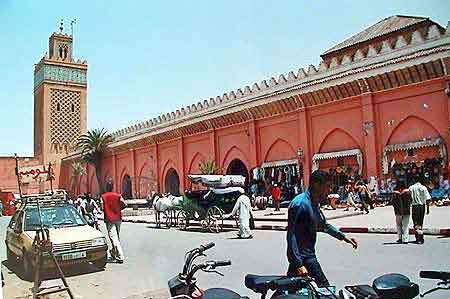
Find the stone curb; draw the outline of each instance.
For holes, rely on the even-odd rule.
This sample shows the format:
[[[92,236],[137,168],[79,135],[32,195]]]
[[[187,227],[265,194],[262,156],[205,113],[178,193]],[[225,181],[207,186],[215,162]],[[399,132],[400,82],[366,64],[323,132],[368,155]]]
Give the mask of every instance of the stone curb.
[[[398,234],[395,228],[369,227],[339,227],[340,230],[345,233],[369,233],[378,234]],[[433,235],[450,236],[450,228],[446,229],[432,228],[424,228],[423,231],[425,235]],[[256,225],[255,230],[287,231],[287,225]],[[149,221],[140,219],[124,219],[123,222],[134,223],[153,224],[157,224],[153,221]],[[236,228],[236,226],[231,224],[224,224],[223,227],[226,228]],[[201,223],[191,223],[190,226],[194,226],[201,227]],[[408,234],[414,235],[414,229],[410,229]]]
[[[359,215],[363,215],[365,213],[357,211],[359,212],[352,212],[340,215],[327,217],[327,220],[331,220],[345,218]],[[283,218],[262,218],[254,217],[254,221],[263,222],[287,222],[287,219]]]

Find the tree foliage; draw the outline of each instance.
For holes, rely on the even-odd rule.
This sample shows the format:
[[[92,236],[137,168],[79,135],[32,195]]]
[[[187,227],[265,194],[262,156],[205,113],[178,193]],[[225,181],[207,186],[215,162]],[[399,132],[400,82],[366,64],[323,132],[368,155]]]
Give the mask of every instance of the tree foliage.
[[[201,174],[208,175],[219,174],[223,172],[223,170],[222,168],[217,166],[214,161],[210,160],[203,160],[199,165],[199,169],[201,173]]]
[[[96,171],[96,176],[99,188],[100,193],[104,192],[103,191],[103,183],[101,180],[101,161],[104,154],[106,150],[108,145],[113,141],[112,135],[108,133],[108,131],[103,128],[101,129],[94,129],[89,131],[85,134],[81,135],[77,143],[77,148],[81,153],[81,160],[94,166]]]

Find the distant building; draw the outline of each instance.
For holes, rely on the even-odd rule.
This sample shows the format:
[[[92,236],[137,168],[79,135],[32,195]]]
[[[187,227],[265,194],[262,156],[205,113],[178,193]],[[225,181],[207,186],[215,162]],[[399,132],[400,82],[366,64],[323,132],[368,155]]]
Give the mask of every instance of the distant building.
[[[49,39],[49,51],[34,68],[34,157],[19,158],[19,166],[23,172],[27,170],[48,168],[48,164],[52,162],[55,173],[55,188],[59,183],[59,171],[61,159],[74,150],[74,146],[79,136],[86,132],[87,84],[87,63],[79,60],[75,61],[72,55],[73,51],[73,37],[63,33],[62,25],[59,33],[53,33]],[[15,173],[15,161],[13,155],[6,157],[0,157],[0,188],[6,191],[18,192],[18,188]],[[30,193],[42,191],[49,188],[46,174],[38,176],[34,175],[23,176],[23,192]],[[15,124],[10,124],[13,130]]]

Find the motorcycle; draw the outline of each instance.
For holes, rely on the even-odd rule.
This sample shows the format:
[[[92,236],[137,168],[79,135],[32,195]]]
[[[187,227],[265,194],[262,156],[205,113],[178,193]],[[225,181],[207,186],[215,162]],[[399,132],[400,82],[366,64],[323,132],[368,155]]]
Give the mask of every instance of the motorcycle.
[[[336,294],[335,287],[318,287],[311,277],[289,277],[281,275],[262,275],[246,274],[245,279],[245,286],[255,292],[261,294],[261,299],[265,299],[270,291],[274,291],[270,299],[318,299],[322,298],[345,299],[415,299],[419,294],[419,286],[404,275],[395,273],[389,273],[376,278],[371,285],[358,285],[346,286]],[[185,260],[182,272],[168,281],[171,299],[181,298],[186,299],[249,299],[249,297],[242,296],[231,290],[223,288],[214,288],[203,290],[196,286],[197,281],[194,275],[199,270],[205,272],[214,273],[224,276],[215,268],[231,265],[231,261],[210,261],[200,264],[193,264],[198,257],[206,257],[205,251],[215,246],[213,242],[188,251],[185,255]],[[419,276],[423,278],[440,280],[436,287],[419,295],[422,297],[439,290],[450,290],[450,272],[428,271],[421,271]]]
[[[194,275],[199,270],[209,273],[215,273],[222,276],[224,275],[215,269],[215,268],[232,265],[230,260],[224,261],[209,261],[199,264],[194,264],[195,260],[200,257],[207,257],[204,253],[207,250],[215,246],[213,242],[200,246],[187,252],[185,255],[185,259],[182,272],[168,281],[169,290],[170,290],[171,299],[181,298],[186,299],[232,299],[250,299],[247,297],[243,297],[231,290],[223,288],[213,288],[205,290],[200,289],[197,285],[197,281]]]

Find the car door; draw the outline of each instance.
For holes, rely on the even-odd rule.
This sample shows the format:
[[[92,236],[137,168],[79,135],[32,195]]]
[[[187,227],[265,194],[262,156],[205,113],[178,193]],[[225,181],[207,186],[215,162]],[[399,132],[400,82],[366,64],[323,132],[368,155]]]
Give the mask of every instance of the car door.
[[[21,211],[15,215],[12,219],[8,227],[8,233],[7,231],[8,239],[8,246],[11,251],[16,255],[20,256],[22,253],[21,235],[23,231],[23,218],[24,214],[23,211]]]

